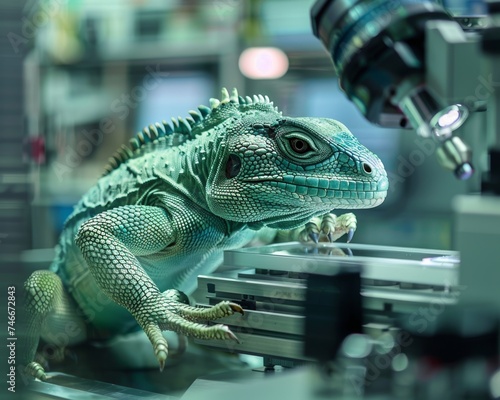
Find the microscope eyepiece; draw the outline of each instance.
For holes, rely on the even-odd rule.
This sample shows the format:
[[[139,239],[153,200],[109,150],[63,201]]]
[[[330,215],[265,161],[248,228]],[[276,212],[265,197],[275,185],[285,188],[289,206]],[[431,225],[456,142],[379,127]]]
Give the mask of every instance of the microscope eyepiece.
[[[425,23],[430,20],[452,20],[451,16],[437,4],[430,1],[400,0],[387,1],[383,0],[319,0],[311,10],[311,17],[314,34],[319,38],[331,56],[341,87],[369,121],[387,127],[404,127],[404,115],[398,104],[398,87],[405,86],[410,91],[424,84],[425,72],[425,51],[424,47]]]

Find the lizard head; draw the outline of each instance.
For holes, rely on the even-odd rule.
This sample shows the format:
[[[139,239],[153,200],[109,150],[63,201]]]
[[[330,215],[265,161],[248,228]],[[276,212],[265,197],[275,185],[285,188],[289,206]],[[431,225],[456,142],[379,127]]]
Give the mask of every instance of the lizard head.
[[[207,184],[207,202],[212,212],[229,220],[248,223],[263,224],[277,228],[285,229],[300,225],[314,216],[336,209],[355,209],[376,207],[384,201],[388,188],[387,174],[380,159],[361,144],[343,124],[335,120],[323,118],[295,118],[282,116],[267,98],[254,96],[253,100],[248,97],[235,102],[216,105],[228,116],[224,124],[226,135],[218,147],[218,161],[211,171]],[[231,107],[239,111],[232,114]]]

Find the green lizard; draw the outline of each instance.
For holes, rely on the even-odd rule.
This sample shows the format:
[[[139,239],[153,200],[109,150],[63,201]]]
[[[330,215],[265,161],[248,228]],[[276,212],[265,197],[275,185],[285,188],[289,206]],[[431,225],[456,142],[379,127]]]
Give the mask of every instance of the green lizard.
[[[375,207],[383,202],[388,190],[387,175],[379,158],[361,145],[343,124],[327,118],[295,118],[283,116],[266,96],[240,97],[235,89],[230,94],[223,88],[221,99],[210,99],[211,107],[201,106],[186,119],[173,119],[172,125],[164,121],[147,127],[112,157],[106,173],[83,197],[67,220],[50,270],[35,271],[25,283],[26,307],[29,320],[21,361],[29,375],[45,379],[45,370],[34,358],[40,338],[50,341],[52,331],[66,335],[65,344],[74,344],[90,338],[104,338],[129,331],[138,324],[148,336],[162,370],[169,350],[161,330],[171,330],[188,336],[209,339],[237,339],[227,327],[221,324],[206,326],[201,321],[213,320],[242,310],[238,303],[222,302],[210,308],[198,308],[186,304],[184,293],[190,293],[195,289],[197,275],[211,272],[221,263],[223,250],[244,246],[263,228],[286,230],[304,226],[315,217],[321,217],[325,223],[311,224],[305,232],[316,242],[321,230],[331,241],[347,232],[351,238],[357,223],[352,213],[337,217],[329,213],[336,208],[351,209]]]

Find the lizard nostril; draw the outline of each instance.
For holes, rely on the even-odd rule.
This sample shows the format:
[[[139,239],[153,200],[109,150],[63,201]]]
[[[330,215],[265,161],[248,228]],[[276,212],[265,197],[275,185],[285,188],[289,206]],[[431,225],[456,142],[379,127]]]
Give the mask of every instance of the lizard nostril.
[[[370,174],[372,173],[372,168],[369,164],[365,163],[363,163],[363,169],[365,173]]]

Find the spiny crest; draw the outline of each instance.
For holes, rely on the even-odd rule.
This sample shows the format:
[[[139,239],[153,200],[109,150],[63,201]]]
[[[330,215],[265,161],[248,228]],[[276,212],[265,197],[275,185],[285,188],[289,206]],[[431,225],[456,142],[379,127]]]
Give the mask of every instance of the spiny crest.
[[[109,173],[127,160],[138,157],[156,149],[177,146],[195,138],[202,132],[208,130],[221,123],[236,112],[242,113],[254,110],[279,112],[267,96],[258,95],[241,97],[238,93],[237,89],[233,88],[230,95],[226,88],[221,89],[221,99],[211,98],[209,102],[210,107],[203,105],[198,106],[198,111],[190,110],[189,117],[173,119],[171,124],[164,120],[160,123],[151,124],[131,138],[128,146],[122,145],[108,161],[104,175]]]

